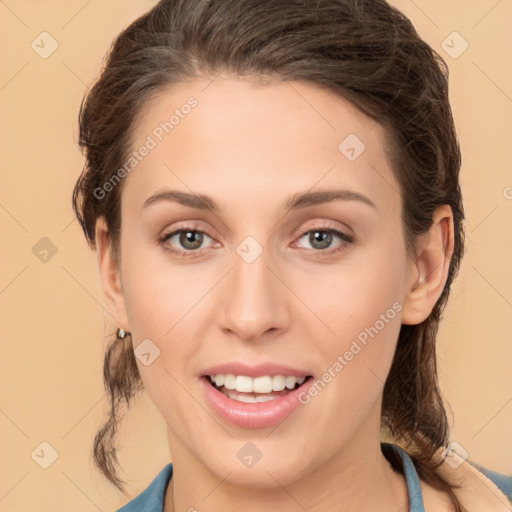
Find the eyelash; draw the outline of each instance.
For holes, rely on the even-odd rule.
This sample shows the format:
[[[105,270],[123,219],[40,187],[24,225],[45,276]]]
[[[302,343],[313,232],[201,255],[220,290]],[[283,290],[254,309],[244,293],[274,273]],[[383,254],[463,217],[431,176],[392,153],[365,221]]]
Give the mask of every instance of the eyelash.
[[[354,243],[354,238],[326,224],[309,228],[305,228],[301,229],[298,239],[311,232],[326,232],[334,235],[341,239],[343,243],[333,249],[306,249],[313,252],[313,254],[322,256],[330,256],[336,253],[346,250],[348,245]],[[193,257],[202,250],[198,249],[187,251],[182,251],[174,249],[167,244],[167,240],[182,232],[193,232],[206,235],[210,238],[212,238],[207,232],[194,225],[187,226],[184,226],[163,235],[158,240],[159,244],[167,251],[172,254],[179,257]]]

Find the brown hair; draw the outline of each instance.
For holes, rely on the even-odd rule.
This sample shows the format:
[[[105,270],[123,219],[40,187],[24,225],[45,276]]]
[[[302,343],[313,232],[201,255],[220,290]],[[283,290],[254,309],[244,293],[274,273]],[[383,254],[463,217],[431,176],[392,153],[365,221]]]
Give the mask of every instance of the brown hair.
[[[402,325],[392,366],[385,384],[382,411],[382,425],[396,441],[408,447],[421,479],[449,494],[457,510],[462,510],[451,486],[438,475],[434,453],[448,442],[448,423],[437,380],[435,343],[438,325],[464,252],[464,215],[459,179],[460,153],[448,96],[448,70],[445,61],[419,36],[408,18],[383,0],[164,0],[125,29],[114,42],[101,75],[85,98],[80,111],[80,144],[86,157],[86,164],[73,192],[73,207],[91,248],[95,248],[94,231],[97,216],[105,215],[114,257],[119,257],[121,183],[100,199],[94,193],[110,180],[126,159],[137,115],[152,96],[176,83],[225,71],[250,78],[267,77],[279,80],[301,80],[343,96],[386,129],[393,169],[401,188],[404,237],[409,254],[415,255],[416,236],[429,230],[435,208],[446,203],[451,206],[454,218],[454,249],[444,290],[428,318],[418,325]],[[114,340],[105,352],[104,379],[110,403],[109,416],[94,440],[94,461],[107,478],[121,491],[124,483],[117,475],[115,437],[123,404],[129,407],[131,399],[142,386],[129,337],[121,343]]]

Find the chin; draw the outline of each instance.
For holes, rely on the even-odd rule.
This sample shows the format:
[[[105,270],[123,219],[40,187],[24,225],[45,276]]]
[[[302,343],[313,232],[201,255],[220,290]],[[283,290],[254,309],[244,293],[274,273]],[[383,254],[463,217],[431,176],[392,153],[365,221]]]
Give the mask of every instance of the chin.
[[[256,465],[250,468],[240,468],[240,465],[234,466],[227,468],[227,472],[232,471],[226,479],[227,482],[237,486],[255,489],[279,489],[301,478],[302,469],[285,462],[279,465],[270,463],[265,464],[260,460]]]

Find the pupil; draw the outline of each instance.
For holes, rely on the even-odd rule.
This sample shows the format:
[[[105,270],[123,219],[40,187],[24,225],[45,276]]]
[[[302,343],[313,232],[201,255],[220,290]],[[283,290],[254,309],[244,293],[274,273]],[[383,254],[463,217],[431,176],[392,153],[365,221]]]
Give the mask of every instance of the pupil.
[[[332,233],[319,231],[315,231],[311,233],[310,238],[313,237],[310,241],[313,246],[314,247],[315,247],[314,243],[318,241],[320,242],[320,246],[322,246],[318,248],[325,248],[329,247],[332,237]],[[317,241],[317,235],[319,235],[319,236]]]
[[[201,246],[202,240],[202,233],[195,231],[189,231],[181,234],[180,243],[185,247],[191,249],[195,249]],[[192,243],[193,247],[188,246],[189,243]],[[194,242],[197,244],[194,246]]]

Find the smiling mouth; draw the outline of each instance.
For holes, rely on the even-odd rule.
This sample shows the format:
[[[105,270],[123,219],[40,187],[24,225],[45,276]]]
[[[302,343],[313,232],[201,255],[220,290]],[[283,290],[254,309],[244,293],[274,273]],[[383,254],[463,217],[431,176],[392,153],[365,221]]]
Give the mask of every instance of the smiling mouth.
[[[224,374],[208,375],[204,377],[210,385],[230,399],[240,402],[249,403],[257,403],[271,401],[277,398],[288,394],[302,386],[308,381],[313,378],[312,376],[302,377],[285,376],[281,375],[267,376],[263,376],[254,378],[242,375]]]

